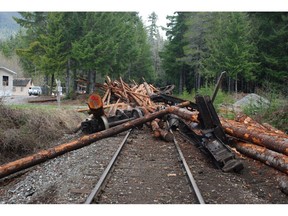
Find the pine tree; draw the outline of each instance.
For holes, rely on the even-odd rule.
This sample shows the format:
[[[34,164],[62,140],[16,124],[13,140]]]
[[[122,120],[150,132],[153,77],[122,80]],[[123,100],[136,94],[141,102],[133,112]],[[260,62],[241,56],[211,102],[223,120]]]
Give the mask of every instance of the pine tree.
[[[181,93],[183,92],[184,88],[186,88],[186,79],[187,75],[190,70],[190,66],[186,64],[182,60],[184,56],[184,52],[183,47],[187,45],[187,41],[184,39],[184,35],[187,30],[187,26],[185,25],[186,17],[188,13],[182,12],[178,12],[173,16],[169,16],[170,22],[168,25],[167,33],[166,33],[168,40],[164,47],[163,52],[160,53],[160,57],[162,58],[163,62],[163,67],[165,71],[166,75],[167,84],[175,84],[178,88],[178,92]]]
[[[246,82],[255,80],[255,73],[259,64],[256,61],[256,51],[257,53],[256,45],[253,39],[251,22],[250,21],[247,13],[241,12],[234,12],[232,13],[222,13],[216,14],[215,20],[216,19],[214,34],[207,40],[207,44],[210,54],[209,58],[207,59],[206,66],[206,70],[214,71],[215,74],[225,70],[228,74],[229,82],[228,86],[229,90],[234,89],[237,93],[238,89],[238,83],[240,79]],[[234,83],[234,88],[232,88],[232,83]],[[216,72],[214,68],[216,68]],[[232,78],[232,82],[230,82]]]

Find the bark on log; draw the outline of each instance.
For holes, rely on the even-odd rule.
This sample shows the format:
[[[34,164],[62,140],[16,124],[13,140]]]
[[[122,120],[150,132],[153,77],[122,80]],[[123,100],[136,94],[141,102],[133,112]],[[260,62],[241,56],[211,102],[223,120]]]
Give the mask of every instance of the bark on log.
[[[287,174],[288,174],[288,158],[286,155],[275,152],[268,149],[267,148],[252,144],[251,143],[237,142],[235,145],[236,149],[243,154],[260,161],[283,172]]]
[[[260,130],[254,127],[244,125],[240,123],[224,120],[222,118],[221,123],[226,133],[230,135],[246,141],[251,142],[258,145],[263,146],[271,150],[273,150],[283,154],[288,155],[288,137],[286,136],[269,133],[268,131],[266,134],[264,130]]]
[[[160,128],[158,123],[159,121],[159,119],[156,119],[151,122],[151,126],[154,133],[154,135],[156,138],[160,137],[164,140],[168,142],[172,142],[173,140],[173,134],[168,131],[164,130]]]
[[[28,103],[39,103],[48,102],[52,102],[57,101],[57,98],[46,98],[48,99],[43,99],[33,100],[29,100]]]
[[[86,146],[98,140],[112,136],[148,122],[152,121],[156,118],[160,118],[169,113],[172,113],[180,109],[179,107],[187,106],[187,102],[178,105],[178,107],[175,106],[166,108],[167,109],[162,110],[128,122],[93,134],[87,135],[73,141],[56,146],[39,152],[29,156],[0,166],[0,179],[21,170],[31,167],[35,165],[56,157],[63,154]],[[198,113],[192,113],[192,115],[196,115]]]
[[[238,122],[250,127],[250,128],[254,128],[257,130],[261,131],[266,134],[277,135],[282,136],[282,135],[287,138],[288,138],[288,136],[283,132],[274,128],[268,124],[267,123],[261,124],[256,121],[250,117],[248,116],[241,116],[236,119],[236,121],[227,119],[224,120],[227,122],[229,122],[233,124],[235,122],[239,123]]]

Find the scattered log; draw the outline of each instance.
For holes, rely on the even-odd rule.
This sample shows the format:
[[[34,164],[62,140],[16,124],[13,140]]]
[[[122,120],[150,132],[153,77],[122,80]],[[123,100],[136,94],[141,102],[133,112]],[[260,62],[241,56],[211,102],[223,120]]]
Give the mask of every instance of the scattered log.
[[[237,151],[252,158],[260,161],[283,172],[287,174],[288,174],[288,156],[276,152],[268,149],[264,147],[256,145],[249,143],[240,142],[236,142],[235,146]]]
[[[28,103],[37,103],[52,102],[57,101],[57,98],[48,98],[44,99],[32,100],[28,100]]]
[[[129,121],[129,122],[101,131],[93,134],[87,135],[73,141],[56,146],[39,152],[21,159],[0,166],[0,179],[9,175],[33,166],[51,159],[63,154],[86,146],[92,143],[101,139],[109,137],[125,131],[151,121],[156,118],[160,118],[169,113],[177,112],[180,108],[178,107],[188,106],[190,103],[184,102],[177,107],[175,106],[169,107],[160,111],[145,115],[144,117]],[[192,113],[192,115],[197,115],[197,113]]]
[[[149,97],[153,95],[152,91],[151,90],[149,85],[147,84],[149,83],[144,82],[144,85],[146,90]]]
[[[257,128],[262,131],[268,134],[281,135],[288,136],[282,131],[277,129],[266,123],[262,124],[259,123],[250,117],[245,115],[244,116],[237,117],[235,121],[238,122],[245,124],[245,125]],[[228,120],[228,119],[225,121],[232,122],[232,120]]]
[[[172,142],[173,140],[173,134],[171,132],[161,129],[158,123],[159,123],[160,120],[158,119],[156,119],[151,122],[151,126],[154,133],[154,137],[159,138],[157,137],[161,137],[164,140],[168,142]]]
[[[244,125],[238,122],[234,121],[221,119],[221,123],[226,133],[232,136],[245,141],[250,142],[251,142],[258,145],[263,146],[271,150],[288,155],[288,136],[270,133],[263,130],[259,130],[259,128]]]

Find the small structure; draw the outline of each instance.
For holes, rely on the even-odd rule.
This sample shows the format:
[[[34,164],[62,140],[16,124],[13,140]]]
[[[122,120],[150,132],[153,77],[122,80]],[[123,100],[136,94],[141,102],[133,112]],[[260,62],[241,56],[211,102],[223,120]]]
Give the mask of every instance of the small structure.
[[[5,67],[0,67],[0,97],[3,96],[12,96],[13,88],[13,76],[16,76],[17,74],[17,73]]]
[[[13,83],[13,95],[28,95],[28,91],[30,87],[34,86],[31,78],[14,78]]]

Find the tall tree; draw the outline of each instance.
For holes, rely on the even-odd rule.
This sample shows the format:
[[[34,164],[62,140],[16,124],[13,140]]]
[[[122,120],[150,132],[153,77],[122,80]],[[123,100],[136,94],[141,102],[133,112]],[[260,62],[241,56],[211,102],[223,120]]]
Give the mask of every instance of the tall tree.
[[[253,21],[253,26],[256,30],[255,33],[258,39],[257,43],[258,53],[258,60],[261,64],[259,70],[257,74],[257,79],[262,87],[268,84],[273,86],[281,90],[284,94],[288,93],[287,83],[288,79],[288,54],[288,24],[287,26],[288,18],[288,12],[258,12],[256,13],[249,13]]]
[[[228,73],[229,84],[228,85],[229,90],[233,90],[237,92],[239,89],[238,85],[239,81],[246,82],[252,81],[256,79],[255,73],[259,64],[256,61],[256,54],[257,50],[255,42],[253,38],[251,22],[247,13],[241,12],[235,12],[231,13],[219,13],[215,14],[215,19],[213,32],[212,36],[207,40],[207,44],[210,54],[209,58],[207,59],[206,66],[207,71],[214,71],[214,75],[224,70]],[[234,88],[232,88],[232,83],[234,83]]]
[[[194,86],[197,91],[201,86],[201,77],[206,79],[208,81],[212,73],[205,73],[204,66],[205,68],[204,62],[208,54],[208,50],[206,42],[208,33],[211,33],[211,13],[206,13],[201,12],[197,13],[189,13],[186,20],[187,30],[184,35],[184,39],[188,42],[183,48],[184,52],[184,57],[181,59],[187,64],[192,66],[195,82]]]
[[[184,35],[187,30],[187,26],[185,23],[188,13],[182,12],[177,12],[172,16],[167,16],[170,21],[167,26],[167,30],[166,34],[168,40],[164,47],[163,52],[161,52],[160,56],[163,60],[163,67],[165,71],[166,75],[167,85],[168,83],[175,84],[178,88],[178,92],[181,93],[183,92],[184,88],[186,88],[186,79],[187,75],[191,69],[189,65],[188,65],[182,60],[184,56],[184,52],[183,47],[187,45],[187,41],[184,39]]]
[[[164,72],[162,68],[162,63],[159,54],[162,50],[164,45],[164,41],[159,32],[159,27],[157,24],[158,19],[158,15],[154,12],[153,12],[149,15],[148,19],[148,23],[151,24],[147,26],[149,43],[151,47],[151,50],[153,62],[154,71],[156,75],[157,83],[162,85],[164,77]]]

